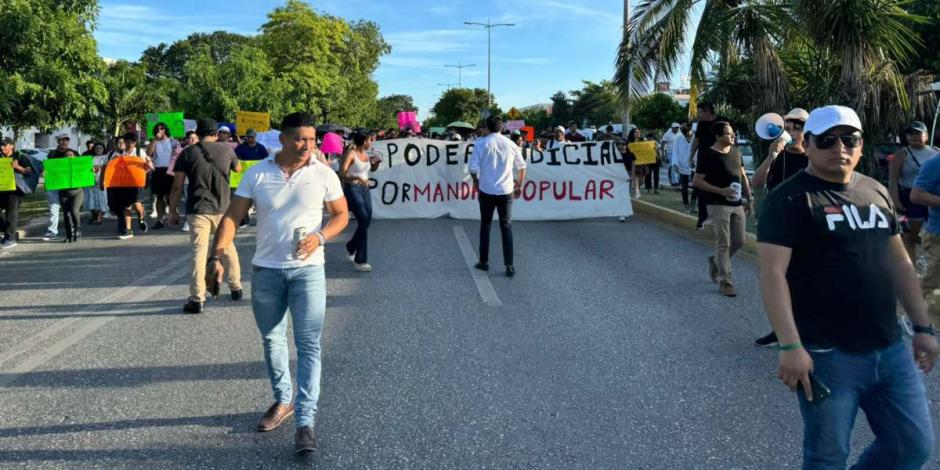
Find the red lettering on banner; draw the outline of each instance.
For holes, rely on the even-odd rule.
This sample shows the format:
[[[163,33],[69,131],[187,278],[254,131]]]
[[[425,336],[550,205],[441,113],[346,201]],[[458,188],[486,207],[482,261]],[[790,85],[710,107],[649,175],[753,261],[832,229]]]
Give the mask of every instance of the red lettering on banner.
[[[545,192],[549,190],[551,187],[551,182],[547,181],[540,181],[539,184],[539,197],[538,195],[539,200],[544,200],[545,198]]]
[[[419,198],[423,196],[429,201],[429,197],[430,193],[430,184],[426,184],[422,187],[414,184],[414,202],[419,202]]]
[[[581,201],[583,197],[579,196],[576,196],[573,190],[573,182],[569,181],[568,183],[568,187],[571,201]]]
[[[612,199],[614,199],[614,195],[613,195],[612,191],[614,187],[614,182],[610,180],[601,180],[600,191],[600,199],[603,200],[606,195]]]
[[[588,180],[585,190],[584,198],[590,200],[597,200],[597,193],[596,182],[593,180]]]
[[[559,182],[553,182],[552,184],[553,188],[552,192],[556,200],[561,200],[566,198],[568,185],[564,182],[561,182],[561,192],[559,195],[558,188]]]
[[[433,198],[433,202],[443,201],[444,199],[444,195],[442,187],[440,183],[437,183],[435,189]]]
[[[447,197],[448,200],[458,199],[460,196],[460,183],[456,183],[454,184],[448,184]]]
[[[530,201],[535,198],[537,190],[537,186],[535,182],[531,180],[525,182],[523,190],[523,199],[526,201]]]
[[[471,189],[469,184],[465,182],[462,182],[461,184],[460,199],[465,200],[470,198],[471,194]]]

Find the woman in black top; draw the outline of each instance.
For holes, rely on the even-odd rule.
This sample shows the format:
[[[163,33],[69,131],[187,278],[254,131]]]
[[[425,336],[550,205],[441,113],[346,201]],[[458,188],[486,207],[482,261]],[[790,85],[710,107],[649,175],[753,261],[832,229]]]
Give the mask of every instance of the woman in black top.
[[[65,216],[65,225],[66,235],[64,241],[66,243],[76,242],[80,239],[81,233],[81,223],[80,212],[84,196],[84,189],[80,188],[74,188],[59,190],[59,197],[62,210]],[[65,151],[63,155],[50,156],[49,158],[73,158],[77,156],[74,150],[69,149]]]

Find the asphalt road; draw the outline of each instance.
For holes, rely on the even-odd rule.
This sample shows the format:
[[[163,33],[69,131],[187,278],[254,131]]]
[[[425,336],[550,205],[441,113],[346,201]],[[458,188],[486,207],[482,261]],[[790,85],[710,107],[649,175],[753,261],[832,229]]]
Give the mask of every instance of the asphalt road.
[[[776,353],[754,347],[751,342],[769,329],[760,307],[755,264],[746,258],[735,259],[738,298],[722,298],[706,276],[707,246],[643,220],[515,223],[517,277],[508,280],[497,269],[502,258],[495,228],[490,275],[474,277],[463,252],[477,247],[476,222],[445,220],[375,221],[371,233],[371,274],[356,273],[342,255],[343,238],[330,243],[328,253],[328,313],[323,338],[323,385],[317,424],[320,452],[301,459],[292,454],[292,425],[262,435],[253,431],[258,417],[272,402],[249,301],[209,301],[205,315],[189,316],[179,313],[187,293],[187,234],[159,230],[124,242],[112,238],[111,228],[86,228],[86,239],[75,245],[28,240],[0,262],[0,468],[364,468],[755,469],[799,467],[802,433],[796,398],[775,379]],[[237,238],[246,282],[254,239],[252,227]],[[936,373],[927,378],[935,423],[940,421],[940,382]],[[872,438],[860,415],[853,446],[854,456]]]

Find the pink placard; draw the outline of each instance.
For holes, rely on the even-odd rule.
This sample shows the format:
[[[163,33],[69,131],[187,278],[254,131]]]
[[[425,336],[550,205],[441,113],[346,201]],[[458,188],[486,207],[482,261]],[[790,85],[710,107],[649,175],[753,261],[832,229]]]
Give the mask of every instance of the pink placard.
[[[420,125],[417,118],[416,112],[410,112],[402,111],[397,114],[399,129],[404,129],[410,126],[414,130],[417,132],[420,132]]]
[[[343,145],[342,138],[335,133],[329,132],[324,135],[323,140],[321,144],[320,151],[326,154],[343,154]]]

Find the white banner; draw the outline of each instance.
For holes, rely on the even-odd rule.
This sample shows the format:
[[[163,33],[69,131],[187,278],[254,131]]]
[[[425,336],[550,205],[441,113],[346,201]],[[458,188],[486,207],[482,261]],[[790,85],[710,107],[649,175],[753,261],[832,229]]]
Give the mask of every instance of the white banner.
[[[375,142],[374,146],[383,159],[378,170],[371,175],[373,214],[375,218],[393,219],[450,217],[460,219],[479,219],[479,207],[467,165],[473,146],[472,142],[450,142],[414,138]],[[633,215],[629,194],[628,180],[622,157],[613,142],[569,143],[552,150],[526,152],[527,172],[521,197],[514,202],[512,215],[514,220],[554,220],[625,216]]]

